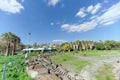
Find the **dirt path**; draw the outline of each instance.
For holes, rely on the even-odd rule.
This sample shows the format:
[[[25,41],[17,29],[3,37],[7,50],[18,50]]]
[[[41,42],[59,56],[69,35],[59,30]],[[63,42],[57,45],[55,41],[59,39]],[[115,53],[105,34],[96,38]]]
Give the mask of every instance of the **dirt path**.
[[[91,62],[92,65],[87,66],[83,69],[81,71],[78,75],[78,78],[83,78],[80,80],[84,79],[85,80],[96,80],[95,76],[99,67],[103,66],[104,64],[108,64],[108,63],[114,66],[114,68],[113,72],[115,75],[115,80],[120,80],[119,77],[120,79],[120,63],[117,63],[118,60],[120,60],[120,54],[106,54],[108,55],[103,55],[97,56],[87,57],[75,55],[75,57],[81,60],[85,60]]]

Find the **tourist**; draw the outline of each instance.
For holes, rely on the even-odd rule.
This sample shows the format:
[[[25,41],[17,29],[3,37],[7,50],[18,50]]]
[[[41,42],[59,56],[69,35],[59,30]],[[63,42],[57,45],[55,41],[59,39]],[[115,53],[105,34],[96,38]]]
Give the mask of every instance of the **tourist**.
[[[28,52],[26,53],[25,54],[25,58],[27,61],[28,56]]]

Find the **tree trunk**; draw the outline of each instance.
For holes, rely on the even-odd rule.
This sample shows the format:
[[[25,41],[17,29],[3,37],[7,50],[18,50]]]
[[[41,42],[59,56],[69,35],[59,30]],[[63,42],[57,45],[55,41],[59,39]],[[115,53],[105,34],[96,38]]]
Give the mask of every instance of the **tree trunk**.
[[[15,40],[13,43],[12,55],[14,55],[15,54],[16,42]]]
[[[8,56],[10,51],[9,47],[10,49],[10,43],[8,43],[7,46],[6,52],[6,56]]]

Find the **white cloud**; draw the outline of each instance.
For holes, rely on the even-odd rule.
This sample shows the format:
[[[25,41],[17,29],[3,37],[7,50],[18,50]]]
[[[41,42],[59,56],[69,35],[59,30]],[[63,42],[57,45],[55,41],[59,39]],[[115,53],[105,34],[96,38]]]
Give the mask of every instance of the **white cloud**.
[[[86,8],[84,7],[79,10],[76,15],[77,16],[82,18],[86,16],[88,14],[86,13],[96,14],[100,9],[102,7],[100,3],[97,3],[95,6],[91,5],[87,7],[89,8]]]
[[[18,0],[0,0],[0,10],[11,13],[20,13],[21,10],[25,8],[18,2],[16,1]]]
[[[64,24],[60,27],[63,29],[68,31],[69,32],[80,32],[85,31],[83,32],[94,29],[97,25],[97,24],[93,19],[93,21],[82,23],[84,24],[71,24],[73,25],[68,24]]]
[[[111,22],[107,22],[102,25],[110,25],[115,23],[115,21],[109,21]]]
[[[95,14],[96,13],[100,10],[101,6],[101,4],[99,3],[97,4],[96,4],[91,12],[91,14]]]
[[[120,0],[119,2],[115,4],[109,8],[105,10],[106,11],[102,13],[104,14],[98,15],[94,15],[88,19],[90,19],[90,21],[78,24],[65,24],[61,25],[61,28],[69,32],[79,32],[91,30],[95,28],[99,25],[103,25],[104,26],[113,24],[120,19],[120,7],[119,9],[120,5]],[[100,8],[98,4],[98,7],[96,4],[96,9],[97,9]],[[96,12],[98,10],[94,11]],[[89,11],[91,11],[90,9]]]
[[[68,42],[65,40],[54,40],[51,42]]]
[[[91,20],[98,18],[98,15],[94,15],[90,17],[90,21]]]
[[[97,18],[100,23],[101,24],[102,24],[113,21],[118,21],[116,20],[120,19],[120,7],[119,9],[120,5],[120,2],[118,2],[118,3],[113,5],[113,6],[106,10],[107,11],[102,14],[104,15],[101,15],[101,16]]]
[[[85,12],[85,8],[81,8],[76,15],[77,16],[82,18],[86,16]]]
[[[54,6],[61,1],[59,0],[48,0],[48,5],[50,6]]]
[[[92,14],[96,14],[100,9],[102,7],[100,3],[97,3],[95,6],[91,5],[87,8],[87,12],[90,12]]]
[[[50,25],[53,26],[54,24],[55,23],[51,22]]]
[[[94,8],[93,5],[91,5],[87,8],[87,12],[91,12]]]

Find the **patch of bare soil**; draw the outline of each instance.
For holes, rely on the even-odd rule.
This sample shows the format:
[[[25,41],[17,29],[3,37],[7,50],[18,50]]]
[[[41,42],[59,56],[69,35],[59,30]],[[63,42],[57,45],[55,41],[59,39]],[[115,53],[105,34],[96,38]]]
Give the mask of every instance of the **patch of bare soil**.
[[[62,80],[54,74],[49,74],[45,73],[43,74],[39,74],[36,78],[36,80]]]

